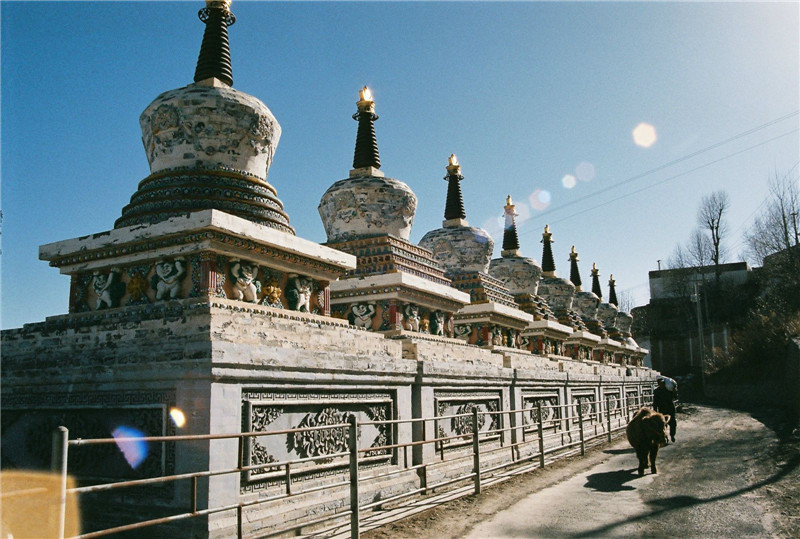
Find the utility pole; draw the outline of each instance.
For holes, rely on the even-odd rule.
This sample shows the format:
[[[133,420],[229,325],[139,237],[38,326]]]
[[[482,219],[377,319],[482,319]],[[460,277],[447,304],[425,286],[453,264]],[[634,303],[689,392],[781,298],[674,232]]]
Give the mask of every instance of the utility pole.
[[[706,393],[705,368],[705,352],[703,331],[702,314],[700,302],[700,294],[698,286],[698,283],[694,282],[694,292],[691,297],[691,301],[697,304],[696,305],[698,326],[698,333],[700,349],[700,358],[701,380],[702,393],[704,397]]]
[[[795,234],[795,246],[797,246],[800,241],[800,234],[798,234],[798,226],[797,222],[798,212],[797,213],[796,211],[791,213],[791,214],[793,221],[793,226]]]

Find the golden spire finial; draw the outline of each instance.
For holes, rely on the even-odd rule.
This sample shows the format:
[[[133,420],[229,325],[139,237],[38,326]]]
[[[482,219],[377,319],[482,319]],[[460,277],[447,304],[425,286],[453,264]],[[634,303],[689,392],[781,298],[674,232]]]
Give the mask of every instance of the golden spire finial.
[[[445,167],[449,175],[444,178],[447,182],[451,176],[458,176],[460,179],[460,173],[461,167],[459,164],[456,154],[452,153],[448,160],[448,165]]]
[[[233,0],[206,0],[207,7],[212,8],[221,8],[229,11]]]
[[[369,113],[374,114],[375,110],[375,105],[374,101],[373,96],[370,89],[365,85],[359,92],[359,99],[356,104],[359,112]],[[373,119],[377,119],[377,115],[376,117]]]
[[[507,197],[506,201],[506,205],[509,206],[513,205],[513,203],[511,195],[509,194]]]
[[[546,224],[544,228],[544,232],[545,234],[549,234],[550,232],[549,228],[549,224]]]

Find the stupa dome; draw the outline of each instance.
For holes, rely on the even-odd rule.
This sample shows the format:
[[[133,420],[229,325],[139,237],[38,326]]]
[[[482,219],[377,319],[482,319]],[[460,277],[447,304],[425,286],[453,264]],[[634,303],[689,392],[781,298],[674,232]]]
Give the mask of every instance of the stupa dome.
[[[417,205],[417,197],[407,184],[396,179],[386,178],[380,170],[380,160],[374,124],[378,118],[370,90],[365,86],[360,90],[357,111],[352,118],[359,122],[352,169],[348,178],[336,182],[323,194],[318,208],[329,242],[341,242],[369,236],[388,235],[408,241]]]
[[[494,245],[494,241],[485,230],[479,228],[467,226],[459,226],[457,227],[444,227],[430,231],[423,236],[419,245],[431,251],[434,257],[447,274],[466,272],[477,272],[488,273],[490,260]]]
[[[601,303],[598,308],[597,316],[606,328],[616,328],[617,318],[619,313],[618,309],[615,305],[608,303]]]
[[[233,88],[226,28],[236,20],[224,2],[212,2],[199,14],[206,27],[195,76],[195,83],[162,93],[140,115],[142,138],[151,174],[140,182],[137,190],[115,224],[116,228],[132,225],[158,222],[180,214],[207,209],[217,209],[294,235],[292,227],[274,188],[266,180],[281,133],[280,126],[268,107],[257,98]]]
[[[174,169],[190,169],[232,170],[265,180],[282,131],[276,119],[264,103],[252,96],[231,87],[192,84],[162,93],[140,115],[143,142],[152,174]]]
[[[461,168],[454,153],[450,158],[447,168],[448,174],[444,178],[448,183],[444,222],[442,228],[433,230],[424,235],[419,245],[430,250],[437,261],[447,274],[470,272],[488,273],[490,260],[494,245],[494,241],[485,230],[469,226],[466,217],[461,192],[460,183],[463,177],[460,173]]]
[[[532,296],[537,296],[539,283],[543,270],[536,260],[526,257],[522,257],[519,250],[519,243],[515,220],[516,212],[509,194],[506,201],[505,212],[505,226],[502,253],[502,257],[491,260],[489,268],[490,275],[502,281],[512,295],[528,294]]]
[[[569,311],[572,307],[573,299],[576,287],[570,280],[557,277],[555,267],[555,263],[552,252],[552,234],[549,229],[549,225],[546,225],[543,234],[543,253],[542,260],[543,276],[539,284],[538,294],[544,299],[555,313]]]
[[[318,208],[326,233],[328,242],[339,242],[366,236],[387,234],[407,241],[410,235],[417,204],[417,198],[413,191],[401,180],[372,175],[365,175],[341,180],[333,184],[323,195]]]

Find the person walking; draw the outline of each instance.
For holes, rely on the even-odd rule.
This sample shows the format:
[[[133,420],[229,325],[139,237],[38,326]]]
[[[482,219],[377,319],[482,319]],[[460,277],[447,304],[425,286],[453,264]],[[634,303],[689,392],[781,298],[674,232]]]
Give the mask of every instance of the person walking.
[[[675,442],[676,426],[677,426],[674,401],[676,396],[674,392],[667,387],[667,381],[665,377],[661,376],[657,378],[657,387],[653,394],[653,406],[656,412],[662,413],[670,416],[669,425],[671,442]]]

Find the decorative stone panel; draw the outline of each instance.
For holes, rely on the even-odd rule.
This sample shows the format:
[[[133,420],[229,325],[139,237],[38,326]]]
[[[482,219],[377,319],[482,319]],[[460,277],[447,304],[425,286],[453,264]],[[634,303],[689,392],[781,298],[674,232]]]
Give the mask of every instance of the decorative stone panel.
[[[435,391],[434,398],[436,416],[440,417],[467,414],[471,414],[473,409],[477,408],[481,412],[494,412],[502,410],[502,402],[500,392],[462,391],[443,391]],[[435,422],[437,437],[441,438],[455,436],[460,436],[461,438],[444,441],[437,444],[441,450],[441,444],[445,450],[460,447],[472,442],[473,424],[473,419],[470,415],[461,417],[446,417]],[[500,414],[478,414],[478,428],[479,432],[493,431],[501,428],[503,421]],[[499,437],[499,433],[489,437]]]
[[[242,392],[243,406],[242,432],[296,429],[348,423],[350,416],[364,422],[394,419],[395,398],[391,392],[343,392],[324,390],[295,390],[287,391],[248,389]],[[333,458],[325,456],[347,451],[348,427],[337,427],[332,429],[304,431],[271,436],[267,435],[248,438],[245,448],[246,465],[266,465],[243,474],[241,492],[250,492],[267,488],[285,481],[285,467],[268,466],[271,463],[302,458],[319,457],[311,463],[292,465],[293,481],[302,481],[343,471],[349,463],[346,457]],[[395,428],[391,424],[360,425],[358,430],[359,448],[365,448],[391,445],[396,438]],[[362,462],[367,466],[395,461],[395,451],[383,449],[362,453]],[[326,464],[321,468],[312,464]],[[306,471],[313,467],[315,472]]]

